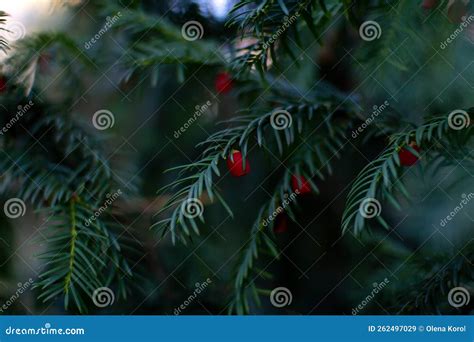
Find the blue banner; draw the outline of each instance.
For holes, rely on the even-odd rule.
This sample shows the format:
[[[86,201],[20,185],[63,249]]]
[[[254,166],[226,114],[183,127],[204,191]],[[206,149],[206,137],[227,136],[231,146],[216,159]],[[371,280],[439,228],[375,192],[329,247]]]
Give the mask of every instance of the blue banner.
[[[115,341],[158,341],[169,342],[188,341],[197,342],[201,341],[212,342],[234,341],[245,342],[305,342],[316,341],[320,342],[349,341],[413,341],[420,342],[424,341],[435,342],[440,341],[473,342],[474,316],[301,316],[130,316],[0,316],[0,341],[85,341],[92,342]]]

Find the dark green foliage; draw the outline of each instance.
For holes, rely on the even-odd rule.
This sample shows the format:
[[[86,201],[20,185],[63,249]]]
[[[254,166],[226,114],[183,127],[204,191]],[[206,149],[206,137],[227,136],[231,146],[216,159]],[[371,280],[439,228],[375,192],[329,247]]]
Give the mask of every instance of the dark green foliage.
[[[256,266],[260,255],[267,255],[279,259],[279,252],[273,238],[272,229],[276,220],[268,220],[271,215],[286,213],[291,218],[298,221],[292,207],[297,204],[299,195],[292,190],[290,183],[292,175],[303,175],[310,183],[311,187],[315,193],[320,193],[317,184],[311,179],[316,178],[321,181],[325,181],[325,174],[330,175],[332,171],[331,163],[341,156],[340,152],[344,147],[344,140],[347,133],[348,121],[333,123],[330,114],[324,118],[325,125],[320,124],[319,129],[310,136],[302,139],[288,162],[289,167],[284,170],[281,180],[275,188],[274,192],[268,202],[262,206],[250,232],[250,237],[240,252],[234,284],[234,295],[228,309],[229,313],[245,314],[250,312],[250,302],[253,297],[256,305],[260,304],[259,294],[269,294],[268,290],[259,288],[256,282],[259,278],[268,279],[272,276],[267,271]],[[288,205],[283,204],[289,201]]]
[[[398,313],[405,314],[441,314],[445,313],[456,314],[469,314],[469,307],[462,309],[456,309],[449,305],[448,301],[443,299],[448,298],[449,291],[455,287],[464,286],[474,281],[474,269],[472,263],[474,256],[474,247],[472,241],[457,255],[444,254],[440,256],[427,256],[423,258],[417,258],[411,262],[410,269],[415,274],[421,270],[428,275],[425,279],[420,280],[415,283],[408,289],[404,289],[403,293],[397,293],[399,306],[393,309],[398,309]],[[445,260],[449,260],[448,264]]]
[[[324,180],[322,169],[331,172],[329,161],[343,153],[345,128],[334,129],[332,119],[335,109],[345,112],[350,120],[344,124],[351,126],[358,113],[347,107],[340,106],[351,98],[335,93],[324,101],[314,96],[308,99],[291,99],[289,89],[259,101],[260,106],[253,106],[245,116],[240,116],[230,121],[227,128],[212,135],[200,145],[204,150],[201,160],[173,169],[180,170],[179,179],[163,189],[175,193],[160,215],[172,210],[164,220],[157,223],[165,232],[170,230],[173,241],[178,237],[184,241],[190,233],[189,226],[199,233],[196,220],[183,217],[180,206],[186,200],[207,194],[212,202],[216,197],[232,216],[232,212],[214,185],[214,178],[220,176],[219,162],[226,158],[233,148],[237,148],[246,156],[253,141],[262,148],[272,150],[276,144],[278,155],[284,155],[289,150],[295,152],[294,157],[284,163],[287,168],[267,204],[262,207],[250,231],[250,237],[240,252],[234,283],[235,291],[228,310],[232,313],[248,313],[254,305],[260,303],[259,295],[269,293],[255,283],[260,278],[264,280],[271,277],[267,270],[259,267],[258,259],[262,254],[278,259],[279,253],[271,231],[271,225],[264,227],[262,222],[276,210],[289,190],[289,181],[292,174],[300,174],[311,180],[312,189],[318,194],[318,187],[311,179],[316,177]],[[272,79],[275,68],[269,68],[269,56],[276,67],[285,54],[294,62],[298,62],[290,46],[301,46],[302,28],[309,29],[316,39],[320,39],[326,25],[343,12],[357,28],[364,20],[375,19],[381,22],[385,38],[367,47],[364,52],[366,67],[375,72],[381,66],[370,63],[384,60],[404,71],[419,67],[419,61],[411,55],[409,49],[403,49],[409,57],[394,55],[393,44],[400,36],[408,34],[412,39],[411,44],[420,44],[421,37],[408,25],[396,21],[395,9],[406,11],[408,7],[416,20],[421,21],[421,10],[418,3],[403,1],[265,1],[241,1],[235,6],[228,24],[242,32],[238,39],[246,42],[231,63],[242,84],[240,94],[244,100],[250,93],[259,93],[259,88],[253,83],[248,83],[242,75],[257,70],[262,77],[263,83]],[[426,123],[418,126],[401,120],[395,109],[382,120],[369,129],[366,139],[391,134],[387,148],[360,173],[349,194],[342,222],[342,232],[352,231],[358,235],[367,225],[367,220],[360,215],[359,206],[364,199],[373,198],[388,202],[397,208],[402,209],[398,195],[410,196],[403,182],[403,171],[398,155],[400,149],[404,148],[426,161],[443,159],[438,168],[462,159],[471,160],[469,147],[472,142],[472,126],[461,130],[450,129],[447,116],[427,119]],[[273,135],[267,130],[272,112],[279,108],[288,111],[293,119],[293,126],[280,132],[273,130]],[[428,296],[436,307],[436,297],[433,293],[440,289],[440,281],[420,280],[430,282],[429,286],[417,287],[416,292],[417,297]],[[305,128],[319,126],[312,124],[313,110],[320,119],[322,107],[325,118],[321,123],[327,126],[329,134],[323,135]],[[456,266],[443,274],[454,278],[461,275],[464,268]],[[421,154],[408,145],[414,141],[423,148]],[[380,215],[375,220],[388,229],[389,225]],[[309,149],[300,142],[305,140],[317,142]],[[293,204],[284,210],[294,219]],[[291,17],[299,18],[289,25],[285,25]],[[366,12],[374,13],[372,17],[365,18]],[[432,24],[436,26],[438,18],[436,14]],[[406,308],[421,307],[417,305],[408,304]],[[382,44],[392,44],[389,49]],[[405,126],[415,127],[406,131]],[[202,214],[197,219],[204,221]],[[450,285],[460,283],[454,280]],[[446,285],[446,277],[441,280]]]
[[[75,40],[71,38],[68,34],[61,32],[42,32],[35,35],[25,37],[12,45],[15,52],[7,56],[6,64],[15,71],[12,75],[15,83],[22,84],[26,95],[30,95],[36,80],[37,69],[38,63],[41,58],[46,56],[48,52],[54,51],[56,55],[57,64],[64,65],[64,72],[68,72],[69,77],[67,77],[64,86],[71,87],[72,91],[66,95],[72,99],[79,96],[80,87],[77,87],[80,72],[86,67],[91,68],[94,64],[93,60],[83,52]],[[71,59],[77,62],[72,64]]]
[[[380,299],[380,303],[391,314],[469,314],[473,304],[457,308],[450,305],[449,300],[455,299],[449,295],[451,290],[457,287],[462,287],[469,289],[474,279],[472,263],[474,250],[473,240],[467,242],[460,249],[452,250],[448,249],[442,251],[434,249],[420,250],[414,252],[404,249],[400,249],[397,245],[396,250],[386,249],[379,257],[383,259],[387,266],[394,269],[398,279],[390,278],[390,283],[387,289],[387,294]],[[407,279],[399,285],[395,280]],[[373,239],[377,246],[381,243]],[[389,239],[383,243],[390,245]]]
[[[251,143],[255,141],[258,146],[269,148],[276,145],[278,150],[273,153],[283,154],[284,146],[288,147],[300,140],[299,145],[305,145],[305,134],[311,135],[315,131],[311,128],[322,126],[330,132],[334,131],[331,120],[336,108],[343,109],[350,108],[337,93],[323,95],[322,88],[307,98],[292,97],[276,89],[267,101],[275,106],[273,110],[267,103],[261,110],[262,115],[255,109],[228,122],[229,127],[213,134],[205,141],[198,145],[203,151],[201,159],[193,163],[173,168],[169,171],[180,170],[179,179],[159,191],[173,191],[173,196],[157,215],[172,209],[172,213],[167,218],[156,223],[157,228],[164,229],[163,234],[169,230],[173,241],[179,238],[184,242],[191,232],[190,227],[199,234],[196,220],[187,218],[183,212],[182,207],[185,202],[201,198],[205,192],[211,201],[217,199],[232,217],[232,211],[220,194],[214,183],[214,177],[222,175],[219,169],[220,162],[224,160],[230,156],[232,149],[239,149],[245,159]],[[271,125],[272,115],[285,110],[294,122],[290,126],[282,130],[274,129]],[[316,170],[314,163],[325,158],[322,147],[317,146],[315,156],[306,155],[304,161],[312,166],[309,170]],[[285,182],[286,186],[282,191],[288,189],[289,177]],[[315,126],[303,124],[306,122],[313,122]],[[203,222],[203,215],[196,216]]]
[[[237,55],[233,62],[233,66],[236,72],[246,72],[252,67],[256,67],[262,74],[267,68],[270,56],[273,63],[278,63],[280,58],[277,52],[279,45],[287,55],[296,61],[296,57],[292,50],[294,44],[303,50],[299,25],[304,23],[315,38],[320,41],[325,27],[344,8],[340,0],[319,1],[306,0],[284,1],[265,0],[255,5],[253,1],[243,0],[234,6],[228,25],[232,27],[236,26],[242,34],[237,41],[243,41],[245,45],[239,48]]]
[[[359,234],[367,224],[367,220],[362,214],[360,208],[362,201],[369,199],[380,199],[380,201],[388,200],[396,208],[400,209],[400,205],[393,193],[398,192],[409,199],[409,193],[402,182],[403,168],[400,163],[399,152],[401,148],[405,148],[415,156],[432,159],[437,154],[444,155],[448,146],[456,146],[460,149],[454,153],[463,157],[470,154],[467,147],[473,135],[472,126],[459,130],[452,129],[449,124],[448,115],[432,120],[416,129],[403,133],[394,134],[390,138],[389,146],[382,152],[380,156],[365,167],[356,179],[349,193],[344,214],[342,220],[342,231],[353,230],[355,234]],[[419,153],[409,145],[413,141],[426,152]],[[388,230],[389,226],[381,216],[376,216],[376,220]],[[451,154],[446,158],[451,159],[455,156]],[[467,114],[472,115],[472,108]]]
[[[358,94],[341,92],[323,84],[320,75],[311,70],[312,83],[303,85],[282,70],[295,64],[300,68],[295,50],[302,50],[315,40],[322,44],[327,31],[345,27],[343,19],[348,18],[355,38],[361,23],[366,20],[378,20],[384,33],[384,39],[368,43],[360,41],[362,49],[354,53],[372,77],[379,69],[391,82],[394,76],[381,67],[395,66],[404,81],[424,66],[426,50],[414,51],[409,47],[398,49],[399,40],[407,38],[412,46],[422,45],[427,35],[434,35],[444,21],[439,14],[433,15],[426,27],[418,2],[381,0],[352,1],[344,0],[242,0],[235,5],[227,26],[238,31],[233,44],[237,50],[224,57],[217,42],[206,38],[189,41],[183,36],[182,27],[169,18],[152,14],[135,1],[127,8],[111,4],[100,4],[103,19],[121,14],[107,34],[125,47],[126,51],[117,61],[110,53],[107,38],[86,51],[67,33],[41,33],[14,43],[15,51],[6,61],[14,69],[15,82],[23,84],[12,97],[1,95],[5,109],[3,125],[13,118],[16,106],[27,103],[36,90],[38,57],[44,52],[54,51],[58,63],[64,67],[66,96],[55,104],[37,101],[20,123],[2,135],[0,191],[3,195],[19,197],[46,219],[42,232],[46,251],[39,256],[44,262],[44,270],[35,286],[41,290],[40,299],[47,301],[62,297],[66,308],[86,313],[94,290],[102,286],[112,287],[121,298],[127,295],[132,275],[125,250],[132,249],[130,242],[124,239],[119,217],[109,207],[103,208],[111,193],[122,190],[125,197],[135,192],[133,184],[123,184],[120,169],[105,157],[106,136],[86,126],[79,118],[80,113],[70,113],[68,107],[82,95],[79,76],[84,71],[117,63],[125,75],[122,80],[151,77],[151,83],[155,85],[163,65],[175,65],[180,80],[184,79],[186,70],[196,66],[227,68],[232,71],[241,111],[222,128],[196,146],[202,150],[198,160],[168,170],[178,172],[177,179],[160,190],[171,195],[168,202],[158,213],[158,221],[153,225],[164,234],[170,233],[172,241],[186,242],[199,232],[206,213],[191,218],[183,215],[182,206],[191,199],[220,203],[231,217],[233,212],[217,185],[216,178],[225,176],[223,165],[233,149],[239,149],[245,159],[256,147],[270,154],[280,156],[283,162],[271,166],[279,177],[268,201],[262,205],[239,253],[233,277],[233,292],[228,311],[239,314],[249,313],[260,301],[260,296],[269,292],[258,281],[272,278],[265,266],[261,267],[262,256],[277,259],[280,254],[272,230],[274,221],[265,221],[282,207],[282,203],[291,191],[291,175],[302,175],[309,181],[314,194],[320,194],[320,184],[332,173],[332,160],[339,158],[353,145],[349,138],[349,129],[357,125],[366,110]],[[368,231],[369,221],[360,214],[359,207],[366,198],[374,198],[402,210],[401,197],[409,198],[398,153],[402,147],[419,157],[424,168],[431,160],[430,173],[462,160],[472,171],[472,125],[460,130],[449,128],[448,115],[438,116],[426,115],[426,121],[416,123],[401,118],[402,109],[398,108],[374,121],[365,138],[371,140],[390,135],[383,151],[362,170],[349,192],[342,220],[342,233]],[[463,257],[440,253],[433,258],[415,259],[409,262],[418,281],[399,296],[407,299],[396,310],[402,312],[443,312],[447,304],[439,300],[451,286],[473,283],[472,264],[473,257],[472,244],[463,249]],[[274,129],[270,123],[275,112],[284,112],[293,124],[281,130]],[[296,222],[297,199],[282,210]],[[372,220],[390,230],[383,213]],[[7,51],[7,43],[0,34],[0,50]],[[5,13],[0,12],[0,31],[5,22]],[[420,153],[409,146],[412,141],[422,148]],[[44,137],[38,145],[36,136]],[[101,216],[91,220],[99,210]]]
[[[38,256],[45,264],[45,268],[35,286],[41,290],[40,298],[44,301],[52,300],[64,295],[64,304],[67,309],[76,309],[80,312],[86,312],[91,303],[91,297],[95,289],[105,286],[110,286],[114,288],[118,297],[125,297],[127,293],[127,282],[133,276],[123,253],[123,242],[121,226],[111,213],[112,205],[117,205],[109,199],[121,196],[121,201],[134,192],[133,184],[124,186],[119,180],[121,171],[112,169],[109,161],[105,158],[101,141],[93,135],[91,129],[67,114],[63,113],[52,114],[58,109],[41,102],[35,102],[19,96],[23,108],[22,115],[4,110],[3,114],[6,122],[11,122],[11,128],[2,134],[4,150],[0,152],[1,192],[19,198],[26,203],[27,208],[36,208],[45,221],[38,240],[45,246],[46,251]],[[9,96],[3,100],[14,101]]]
[[[363,18],[361,14],[370,9],[384,25],[386,38],[379,44],[373,44],[369,49],[370,61],[375,60],[374,55],[385,54],[380,57],[405,70],[410,67],[403,65],[399,58],[392,58],[393,49],[385,49],[378,45],[393,42],[392,35],[414,32],[405,25],[401,27],[389,22],[396,17],[390,14],[395,7],[409,6],[405,1],[379,2],[349,2],[273,1],[262,1],[256,4],[248,1],[241,1],[235,7],[229,25],[238,27],[242,34],[240,39],[250,38],[249,44],[243,47],[232,63],[236,72],[248,71],[254,67],[267,78],[271,71],[267,70],[269,55],[276,64],[280,55],[287,54],[294,60],[289,44],[299,44],[298,25],[305,21],[306,27],[314,33],[316,38],[328,20],[343,10],[353,23],[360,24]],[[472,126],[462,130],[451,129],[448,124],[447,115],[439,118],[429,119],[427,123],[409,131],[398,133],[388,121],[392,118],[387,114],[387,121],[379,123],[386,133],[392,133],[387,149],[363,170],[350,191],[342,224],[343,231],[352,230],[357,234],[367,225],[367,220],[360,215],[359,208],[362,201],[367,198],[379,198],[382,202],[386,200],[400,210],[401,206],[394,193],[410,196],[403,183],[402,169],[398,155],[400,149],[405,148],[420,158],[420,154],[408,145],[414,141],[423,149],[421,153],[423,161],[443,158],[446,163],[453,162],[453,158],[465,158],[469,153],[468,147],[472,137]],[[205,191],[212,200],[216,190],[213,186],[213,177],[219,176],[218,162],[226,157],[232,148],[239,148],[245,157],[253,134],[258,145],[267,149],[276,144],[280,155],[295,142],[294,127],[298,127],[298,133],[304,135],[299,129],[311,123],[311,115],[297,116],[301,112],[307,113],[311,105],[300,101],[293,106],[283,93],[278,96],[269,101],[274,107],[288,110],[296,124],[283,131],[284,137],[275,131],[275,136],[264,134],[264,128],[268,123],[271,111],[257,115],[254,107],[248,115],[232,119],[233,126],[215,134],[202,144],[206,149],[200,161],[179,168],[183,176],[170,186],[179,189],[164,211],[175,207],[172,215],[157,224],[171,230],[173,237],[181,224],[184,233],[181,238],[190,233],[187,224],[199,231],[193,220],[187,221],[180,213],[180,204],[187,199],[201,196]],[[262,207],[250,232],[250,237],[240,254],[235,280],[235,293],[228,312],[245,313],[250,311],[252,299],[259,305],[259,295],[268,292],[256,285],[255,280],[259,278],[267,279],[270,275],[256,264],[258,256],[264,254],[277,258],[279,254],[268,227],[263,227],[262,221],[274,212],[289,189],[289,180],[292,173],[301,174],[310,179],[314,175],[322,176],[317,170],[326,164],[327,158],[316,159],[322,151],[306,150],[304,157],[299,153],[299,159],[291,159],[287,171],[282,177],[281,185],[277,186],[270,201]],[[283,26],[290,16],[298,17],[301,13],[303,20],[296,20],[294,25]],[[375,219],[384,227],[389,227],[381,215]],[[339,156],[339,150],[330,150],[329,156]],[[314,134],[330,146],[330,137],[325,138]],[[218,198],[231,214],[233,214],[222,198]],[[311,182],[314,192],[318,192],[317,186]],[[285,209],[293,217],[292,208]],[[414,15],[418,16],[422,12],[417,9]],[[431,287],[427,295],[433,296]],[[371,133],[368,135],[381,135],[377,132]],[[331,103],[337,108],[337,101]],[[452,272],[455,277],[460,272]],[[319,140],[317,146],[323,146]],[[382,19],[391,16],[390,20]]]
[[[84,313],[90,305],[95,290],[101,287],[117,286],[118,297],[126,298],[127,288],[126,282],[131,279],[132,273],[123,255],[117,236],[112,228],[116,226],[111,219],[105,220],[100,216],[89,224],[91,215],[96,209],[87,204],[79,197],[72,197],[68,203],[49,207],[44,213],[48,218],[45,224],[48,226],[44,240],[48,247],[48,251],[37,256],[46,262],[47,268],[42,274],[34,286],[41,289],[40,299],[47,301],[64,294],[64,304],[66,309],[75,308]],[[117,226],[114,231],[120,231]]]
[[[106,5],[102,10],[105,14],[117,16],[117,21],[112,25],[113,30],[124,34],[126,38],[132,42],[139,37],[138,43],[131,43],[125,58],[120,61],[126,68],[125,80],[129,79],[135,74],[142,72],[147,72],[151,74],[152,85],[154,85],[159,76],[159,67],[165,65],[173,65],[177,67],[181,79],[187,66],[198,65],[207,65],[212,66],[224,64],[225,60],[219,51],[217,43],[210,40],[198,39],[189,41],[184,38],[183,29],[178,27],[165,18],[150,14],[139,8],[123,8],[113,5]],[[205,38],[206,33],[202,27],[196,27],[200,31]]]

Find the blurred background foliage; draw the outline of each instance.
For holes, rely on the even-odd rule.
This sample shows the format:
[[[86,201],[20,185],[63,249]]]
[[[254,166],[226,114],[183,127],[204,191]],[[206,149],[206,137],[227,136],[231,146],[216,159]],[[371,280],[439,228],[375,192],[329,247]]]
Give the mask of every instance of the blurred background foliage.
[[[157,194],[157,190],[176,180],[176,173],[163,171],[198,159],[202,151],[195,146],[216,131],[216,123],[236,117],[238,111],[254,102],[269,83],[304,93],[316,90],[323,84],[346,95],[354,111],[354,125],[359,124],[386,100],[390,104],[365,133],[353,140],[348,132],[341,158],[332,162],[333,172],[324,182],[317,181],[320,192],[300,199],[287,231],[274,237],[280,252],[279,259],[263,255],[254,266],[266,272],[255,278],[264,289],[285,286],[293,292],[293,304],[277,310],[264,295],[260,306],[251,300],[251,314],[350,314],[371,292],[374,284],[390,278],[390,283],[359,314],[433,313],[472,313],[473,303],[459,310],[447,305],[446,291],[424,291],[425,280],[446,270],[448,279],[460,276],[464,286],[473,289],[473,238],[474,206],[472,202],[443,230],[439,222],[460,202],[462,194],[473,192],[472,138],[467,147],[470,157],[443,169],[427,158],[404,172],[403,180],[412,200],[400,199],[402,211],[383,205],[383,213],[391,228],[390,233],[379,226],[359,237],[350,232],[342,236],[341,223],[347,193],[358,172],[385,148],[388,134],[420,125],[425,118],[472,106],[474,79],[473,55],[474,25],[470,27],[444,50],[439,47],[460,25],[457,16],[449,11],[453,3],[441,0],[434,9],[424,9],[421,1],[361,1],[349,6],[346,1],[325,1],[332,11],[325,21],[315,20],[318,41],[304,18],[298,18],[298,38],[289,34],[287,48],[277,47],[278,60],[264,61],[263,66],[245,67],[235,58],[242,47],[256,42],[240,32],[238,25],[225,25],[235,1],[122,0],[112,4],[99,1],[77,1],[64,6],[45,1],[53,8],[32,2],[24,5],[26,38],[12,44],[2,60],[2,73],[7,79],[8,90],[1,95],[4,113],[11,113],[28,98],[33,98],[36,104],[15,129],[20,135],[46,112],[72,116],[85,131],[100,137],[96,145],[114,168],[124,172],[117,175],[117,187],[128,195],[114,204],[123,234],[133,246],[134,251],[124,251],[134,276],[127,276],[127,297],[118,297],[112,306],[100,309],[88,304],[90,314],[172,314],[193,292],[196,284],[212,278],[212,283],[182,314],[225,314],[232,303],[234,274],[241,246],[246,242],[261,205],[271,197],[286,167],[267,149],[254,149],[248,154],[252,174],[244,178],[221,177],[217,184],[234,214],[233,220],[222,207],[205,201],[205,224],[200,225],[201,236],[194,235],[186,246],[149,229],[157,219],[156,214],[172,193]],[[34,213],[33,205],[27,203],[27,216],[13,220],[0,217],[0,304],[7,301],[21,283],[38,278],[46,265],[36,256],[47,247],[38,241],[46,229],[44,213]],[[55,314],[79,312],[75,307],[64,309],[62,297],[42,303],[37,288],[22,294],[5,313],[11,314]],[[382,38],[369,43],[360,39],[357,26],[364,20],[375,20],[381,25]],[[114,113],[115,123],[111,129],[98,132],[90,124],[93,113],[102,108]],[[192,19],[203,24],[204,38],[190,43],[181,37],[181,27]],[[233,75],[233,89],[228,93],[218,93],[215,88],[216,75],[224,71]],[[123,16],[88,50],[84,46],[118,10]],[[208,100],[213,105],[177,139],[174,133]],[[31,142],[39,155],[43,139],[34,135]],[[34,31],[29,24],[35,14],[44,18]],[[262,28],[274,25],[269,14]],[[47,25],[52,11],[56,17],[54,25]],[[12,196],[9,192],[2,194],[2,203]],[[248,2],[249,9],[265,2]],[[315,5],[314,19],[323,9]],[[3,125],[10,119],[2,115]],[[117,283],[110,286],[118,293]],[[471,3],[465,9],[472,14]],[[263,277],[268,272],[273,278]]]

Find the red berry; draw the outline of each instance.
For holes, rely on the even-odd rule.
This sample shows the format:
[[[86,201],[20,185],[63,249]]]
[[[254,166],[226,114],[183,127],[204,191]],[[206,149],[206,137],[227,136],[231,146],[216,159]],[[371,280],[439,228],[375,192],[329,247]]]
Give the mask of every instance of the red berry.
[[[226,72],[221,72],[219,73],[218,73],[215,79],[215,88],[218,93],[222,93],[226,94],[232,90],[233,86],[233,82],[232,78],[230,74]]]
[[[307,179],[303,176],[298,176],[292,175],[291,180],[291,186],[293,191],[302,194],[310,193],[311,192],[311,188],[309,183]]]
[[[416,164],[419,159],[418,157],[408,150],[404,148],[403,148],[398,152],[400,160],[402,166],[411,166],[415,164]],[[418,152],[420,151],[420,147],[413,143],[409,145],[414,149],[414,150]]]
[[[427,10],[432,9],[437,5],[438,0],[424,0],[422,4],[422,7]]]
[[[7,89],[7,80],[2,76],[0,76],[0,93],[2,93],[6,91]]]
[[[274,232],[277,233],[283,233],[287,232],[288,228],[288,216],[286,213],[282,212],[283,213],[278,214],[276,218],[275,217],[275,222],[273,228]]]
[[[249,173],[250,171],[250,166],[248,160],[245,159],[245,169],[243,164],[244,164],[241,152],[236,150],[233,150],[231,154],[232,158],[229,156],[226,161],[227,162],[227,166],[232,176],[237,177],[243,176]]]

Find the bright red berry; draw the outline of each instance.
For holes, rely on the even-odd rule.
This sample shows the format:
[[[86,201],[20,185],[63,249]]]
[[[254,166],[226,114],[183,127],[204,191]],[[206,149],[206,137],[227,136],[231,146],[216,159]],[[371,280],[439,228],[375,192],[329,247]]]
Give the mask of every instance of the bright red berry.
[[[232,90],[233,86],[233,82],[232,78],[230,74],[226,72],[221,72],[216,75],[215,82],[215,88],[218,93],[221,93],[226,94]]]
[[[295,192],[299,191],[299,194],[304,194],[309,193],[311,192],[311,188],[309,183],[307,179],[303,176],[298,176],[292,175],[291,180],[291,186],[293,191]]]
[[[249,163],[247,159],[245,159],[245,168],[244,165],[244,160],[240,151],[234,150],[231,152],[232,158],[229,156],[226,161],[227,162],[227,166],[232,176],[236,177],[240,177],[245,175],[249,173],[250,171],[250,167]]]
[[[283,233],[287,232],[288,228],[288,216],[286,213],[282,212],[276,216],[273,228],[275,234],[276,233]]]
[[[398,155],[399,153],[400,162],[402,166],[411,166],[415,164],[416,164],[419,159],[418,157],[408,150],[404,148],[403,148],[399,151]],[[418,152],[420,151],[420,147],[413,143],[409,145],[414,149],[414,150]]]

